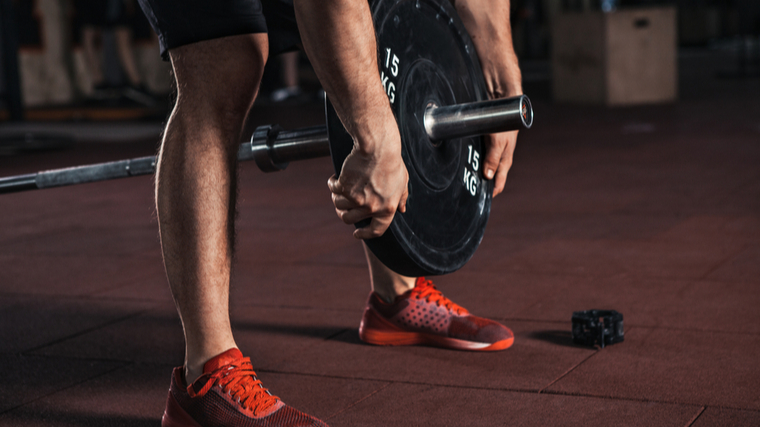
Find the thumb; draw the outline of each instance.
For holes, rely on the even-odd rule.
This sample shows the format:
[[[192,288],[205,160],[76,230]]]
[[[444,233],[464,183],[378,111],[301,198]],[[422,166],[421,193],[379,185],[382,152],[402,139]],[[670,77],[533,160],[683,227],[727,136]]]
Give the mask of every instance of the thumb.
[[[486,155],[483,166],[483,174],[486,179],[491,180],[495,176],[500,164],[500,160],[506,145],[506,134],[493,134],[486,136]]]
[[[406,205],[409,195],[408,187],[407,189],[406,187],[399,202],[397,210],[402,213],[406,212]]]

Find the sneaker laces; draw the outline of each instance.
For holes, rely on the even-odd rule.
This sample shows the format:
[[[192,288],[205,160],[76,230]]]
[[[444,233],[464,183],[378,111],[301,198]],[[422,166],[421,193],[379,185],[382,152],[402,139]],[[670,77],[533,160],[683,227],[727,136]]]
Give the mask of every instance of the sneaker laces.
[[[191,397],[200,397],[206,394],[213,386],[218,384],[220,388],[244,407],[253,411],[255,416],[277,403],[279,397],[272,395],[267,389],[262,386],[262,382],[257,378],[249,357],[237,360],[234,364],[224,366],[211,373],[205,373],[200,378],[206,381],[200,391],[195,392],[192,386],[188,387],[188,392]]]
[[[419,277],[412,292],[415,294],[417,299],[426,299],[427,302],[431,303],[435,303],[439,306],[443,305],[446,308],[455,312],[460,315],[468,313],[466,309],[458,305],[443,295],[442,292],[437,289],[430,279],[429,281],[423,277]]]

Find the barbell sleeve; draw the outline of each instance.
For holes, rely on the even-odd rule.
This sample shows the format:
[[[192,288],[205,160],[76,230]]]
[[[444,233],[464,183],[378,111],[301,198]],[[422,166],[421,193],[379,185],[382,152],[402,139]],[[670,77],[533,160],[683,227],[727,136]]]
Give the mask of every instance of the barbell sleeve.
[[[532,126],[533,118],[532,106],[528,97],[524,95],[514,97],[460,104],[448,106],[438,106],[432,103],[427,106],[424,117],[424,127],[429,138],[433,141],[437,141],[495,133],[529,128]]]

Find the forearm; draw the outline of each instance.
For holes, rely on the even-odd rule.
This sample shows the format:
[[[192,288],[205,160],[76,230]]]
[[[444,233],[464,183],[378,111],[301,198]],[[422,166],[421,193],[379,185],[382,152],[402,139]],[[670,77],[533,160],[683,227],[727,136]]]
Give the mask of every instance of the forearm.
[[[387,132],[398,133],[398,129],[387,125],[395,122],[378,74],[376,43],[370,11],[366,0],[295,0],[296,15],[305,50],[323,87],[347,130],[353,137],[361,152],[371,152],[376,149],[378,144],[388,144],[388,140],[395,141],[398,137],[388,137]]]
[[[513,46],[510,21],[510,5],[509,0],[456,0],[455,4],[457,11],[474,43],[483,71],[489,93],[494,98],[514,96],[522,94],[522,83],[520,70]]]

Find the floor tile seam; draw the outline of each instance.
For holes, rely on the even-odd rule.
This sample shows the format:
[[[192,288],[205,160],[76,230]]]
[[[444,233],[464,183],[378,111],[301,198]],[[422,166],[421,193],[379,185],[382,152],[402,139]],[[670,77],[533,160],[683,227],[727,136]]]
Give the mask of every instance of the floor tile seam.
[[[86,258],[89,260],[96,260],[102,264],[114,259],[114,262],[121,262],[131,256],[131,252],[115,252],[103,254],[98,254],[90,252],[80,252],[76,255],[69,255],[72,251],[61,250],[61,252],[44,251],[36,250],[16,250],[11,254],[5,254],[0,251],[0,255],[19,257],[32,257],[50,259],[71,259]],[[156,251],[156,255],[153,259],[160,259],[162,255],[160,251]],[[137,247],[135,251],[145,251],[144,247]],[[3,250],[7,248],[13,250],[6,245]]]
[[[299,305],[266,304],[245,304],[239,300],[234,303],[238,308],[243,305],[247,307],[254,308],[279,309],[296,310],[313,310],[318,311],[341,312],[356,312],[361,314],[363,307],[358,307],[355,309],[332,307],[321,307],[306,305],[303,306]]]
[[[52,360],[63,360],[85,362],[114,363],[118,363],[127,365],[140,366],[169,367],[173,369],[176,365],[172,363],[152,362],[133,359],[110,358],[100,357],[85,357],[65,355],[41,353],[19,352],[2,352],[0,356],[18,356],[29,357]]]
[[[4,241],[5,244],[22,244],[37,247],[40,242],[55,240],[63,235],[79,232],[88,233],[93,233],[106,230],[122,231],[133,236],[135,229],[146,230],[154,227],[141,223],[135,223],[133,224],[105,224],[97,225],[75,224],[70,224],[61,228],[53,227],[38,234],[30,235],[20,235],[11,237]],[[41,253],[63,258],[74,258],[83,256],[81,252],[71,251],[62,252],[55,251],[45,252]],[[109,252],[96,252],[90,255],[93,258],[99,258],[116,257],[117,254]],[[147,257],[147,255],[135,254],[135,250],[126,252],[131,256],[140,257]],[[151,238],[150,242],[151,246],[160,244],[160,240]],[[133,241],[136,243],[147,244],[148,239],[141,239]],[[103,240],[91,239],[97,242]]]
[[[544,390],[541,394],[546,395],[550,395],[574,397],[581,397],[599,399],[618,401],[623,401],[645,403],[652,403],[672,405],[686,406],[698,408],[706,407],[707,405],[700,403],[687,402],[674,400],[656,399],[641,398],[620,396],[603,395],[599,395],[591,393],[566,392],[555,390]],[[760,409],[756,410],[745,408],[721,406],[728,409],[747,410],[751,410],[756,412],[760,412]]]
[[[532,277],[537,278],[545,277],[549,278],[553,278],[558,275],[555,273],[540,271],[535,272],[531,271],[522,270],[508,271],[504,271],[496,270],[489,273],[485,273],[491,276],[496,276],[500,279],[504,280],[504,273],[509,273],[509,275],[520,276]],[[472,275],[480,275],[484,273],[481,271],[462,271],[461,275],[465,276]],[[568,284],[564,286],[571,286],[571,284]]]
[[[630,332],[633,328],[654,329],[658,329],[667,331],[684,332],[697,332],[715,333],[735,335],[745,335],[749,336],[760,335],[760,332],[749,332],[730,330],[725,330],[705,328],[694,328],[674,327],[658,325],[649,325],[637,323],[630,323],[626,320],[625,325],[626,331]],[[544,323],[549,323],[565,325],[571,325],[571,321],[532,318],[514,317],[485,317],[490,319],[508,323],[509,322]],[[571,328],[567,327],[567,332],[571,332]],[[583,346],[579,345],[578,348],[586,348]]]
[[[550,382],[538,391],[538,395],[544,392],[550,387],[554,384],[560,381],[591,358],[600,353],[601,351],[597,350],[592,353],[585,357],[585,358],[568,369],[566,371]]]
[[[728,255],[721,260],[716,262],[714,266],[706,271],[704,275],[698,279],[700,280],[706,280],[709,276],[709,275],[713,273],[729,262],[744,251],[750,246],[746,245],[741,245],[740,249],[734,251],[729,255]]]
[[[520,317],[496,317],[498,316],[493,317],[483,316],[483,317],[502,322],[519,322],[540,323],[565,324],[571,324],[571,321],[551,320],[544,320],[532,318]],[[570,330],[568,327],[568,331]]]
[[[628,332],[635,328],[648,329],[656,329],[665,331],[680,332],[707,333],[711,333],[731,335],[736,335],[755,336],[760,335],[760,332],[749,332],[729,330],[723,330],[703,328],[683,328],[663,326],[660,325],[652,326],[637,324],[630,324],[626,323],[625,326]]]
[[[282,265],[316,266],[329,266],[335,268],[345,268],[366,269],[367,267],[359,264],[348,261],[346,262],[329,262],[319,259],[315,260],[313,259],[322,256],[327,255],[331,252],[335,252],[335,250],[332,250],[325,253],[321,253],[313,257],[300,259],[294,261],[289,263],[283,263]]]
[[[614,278],[622,273],[627,274],[629,278],[636,279],[650,279],[662,281],[670,280],[671,281],[696,280],[700,280],[700,277],[685,277],[674,274],[666,275],[642,274],[631,271],[616,271],[602,274],[588,273],[579,273],[569,270],[567,271],[561,271],[550,273],[542,272],[541,274],[547,277],[554,278],[590,279],[597,280]],[[503,271],[510,274],[520,273],[531,274],[537,274],[539,270],[525,269],[515,270],[507,268]]]
[[[694,424],[701,416],[705,411],[707,408],[706,406],[702,406],[697,414],[687,423],[685,427],[690,427],[694,425]]]
[[[495,391],[521,393],[537,394],[538,389],[524,388],[513,388],[491,387],[475,386],[435,383],[422,381],[396,380],[390,380],[386,378],[379,378],[355,376],[347,376],[331,374],[319,374],[307,372],[300,372],[275,369],[263,369],[258,369],[257,372],[285,375],[294,375],[320,378],[333,379],[357,381],[388,382],[393,384],[416,385],[459,389],[474,390]]]
[[[631,212],[631,216],[644,216],[662,218],[668,218],[674,215],[674,210],[661,209],[654,207],[650,209],[643,207],[636,207],[635,209],[627,210],[616,210],[610,215],[620,215],[623,211],[627,217],[629,212]],[[690,208],[686,207],[678,210],[678,213],[689,216],[692,215],[698,215],[706,212],[718,215],[746,216],[741,209],[734,209],[717,212],[714,210],[709,211]],[[679,243],[687,243],[688,241],[679,241]]]
[[[746,408],[726,405],[712,404],[703,404],[705,410],[712,409],[723,409],[741,411],[751,412],[756,413],[760,416],[760,408]]]
[[[527,243],[524,249],[537,245],[553,243],[578,244],[602,244],[606,246],[610,245],[614,246],[637,244],[656,246],[682,246],[687,245],[691,247],[694,246],[694,242],[690,240],[682,240],[669,239],[661,240],[662,234],[654,234],[656,235],[646,237],[636,238],[605,237],[595,238],[590,237],[584,238],[543,238]],[[742,239],[741,243],[745,243],[743,240],[747,241],[746,243],[751,243],[752,239]],[[708,242],[704,242],[702,246],[708,246],[713,247]],[[549,272],[544,274],[550,275]]]
[[[336,411],[336,412],[330,415],[325,418],[326,421],[336,417],[341,414],[346,412],[352,408],[358,405],[362,402],[381,392],[390,386],[395,382],[389,381],[365,396],[351,403],[345,407]]]
[[[551,395],[557,395],[583,397],[603,399],[627,401],[647,403],[654,402],[652,403],[679,405],[687,406],[724,409],[745,411],[754,412],[760,414],[760,408],[752,408],[728,405],[709,404],[688,402],[675,400],[657,399],[631,397],[602,395],[598,395],[590,393],[568,392],[556,390],[546,390],[542,392],[542,394]]]
[[[88,259],[114,258],[122,260],[125,259],[131,259],[156,260],[156,255],[161,256],[160,247],[156,249],[156,254],[150,253],[149,254],[143,253],[135,253],[137,250],[129,250],[128,255],[103,252],[85,255]],[[75,259],[84,257],[84,254],[80,252],[49,252],[47,254],[52,255],[56,258]],[[0,252],[0,256],[7,257],[20,257],[27,254],[17,252],[7,253]],[[43,253],[40,255],[47,255]],[[26,243],[29,241],[23,241]]]
[[[355,328],[348,328],[350,329],[343,328],[323,338],[322,341],[329,341],[336,337],[341,335],[352,330],[357,329]],[[313,346],[309,346],[309,348],[311,347]]]
[[[577,273],[570,271],[552,272],[548,273],[544,270],[541,271],[529,269],[520,269],[516,270],[507,268],[503,269],[505,273],[513,274],[536,275],[540,275],[549,278],[560,278],[585,279],[603,279],[613,277],[619,274],[619,272],[598,275],[590,274]]]
[[[100,373],[76,382],[64,387],[36,397],[6,410],[0,411],[0,415],[6,414],[33,403],[39,401],[56,394],[60,393],[101,377],[105,376],[130,366],[130,362],[120,365]]]
[[[116,303],[121,302],[131,302],[140,301],[157,304],[166,300],[162,299],[145,298],[127,297],[101,296],[90,293],[77,294],[51,293],[32,293],[8,292],[0,291],[0,297],[30,298],[41,299],[55,299],[56,301],[65,300],[72,300],[79,301],[86,300],[93,301],[112,302]]]
[[[23,351],[23,353],[32,353],[57,344],[94,332],[139,316],[151,310],[149,309],[143,309],[100,324],[68,335],[54,340]]]

